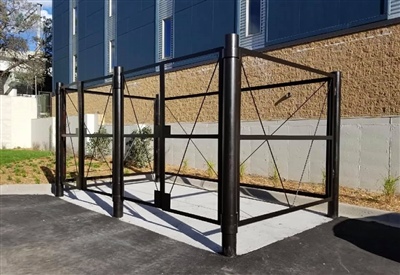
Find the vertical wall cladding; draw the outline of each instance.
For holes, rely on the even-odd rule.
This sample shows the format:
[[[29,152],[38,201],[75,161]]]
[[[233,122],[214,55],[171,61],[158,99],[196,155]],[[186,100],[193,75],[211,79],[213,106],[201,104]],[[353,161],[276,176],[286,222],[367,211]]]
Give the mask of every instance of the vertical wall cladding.
[[[174,4],[175,0],[156,0],[156,29],[157,33],[156,38],[157,42],[156,53],[156,60],[160,62],[163,58],[163,21],[168,18],[171,18],[171,26],[172,24],[171,33],[171,53],[174,58],[174,15],[173,17],[174,11]]]
[[[104,59],[99,57],[104,56],[105,47],[104,42],[104,1],[77,0],[78,14],[77,30],[78,32],[78,80],[84,80],[104,75]]]
[[[235,21],[236,15],[235,10],[236,4],[235,0],[228,1],[212,0],[199,1],[175,0],[174,27],[174,52],[176,57],[197,52],[224,45],[224,40],[225,34],[236,32],[235,27]]]
[[[388,19],[390,19],[400,17],[400,0],[389,0],[388,7]]]
[[[261,48],[265,46],[266,38],[266,17],[267,19],[266,0],[260,0],[260,33],[247,36],[246,29],[246,22],[247,16],[246,12],[247,0],[239,0],[239,22],[238,27],[239,27],[238,31],[240,38],[240,46],[246,48],[250,49],[254,49]]]
[[[292,40],[334,31],[385,19],[387,15],[387,0],[370,0],[324,1],[320,0],[316,1],[284,0],[268,0],[268,22],[267,26],[268,38],[268,44],[275,44]]]
[[[116,1],[114,0],[103,0],[105,1],[104,18],[105,18],[104,23],[104,31],[105,39],[104,43],[105,47],[104,62],[105,67],[104,68],[104,72],[106,75],[110,73],[113,64],[110,64],[110,56],[112,55],[112,51],[110,48],[110,41],[114,41],[113,46],[116,47],[116,40],[115,42],[116,34],[116,19],[117,15],[116,6]],[[112,61],[115,65],[116,60]],[[110,9],[110,2],[111,4],[111,12]],[[112,14],[112,16],[109,15]],[[114,58],[116,57],[111,57]]]
[[[58,82],[69,83],[69,29],[68,27],[70,22],[69,17],[69,1],[54,0],[53,3],[53,73],[54,71],[53,80],[54,82]]]
[[[135,68],[146,65],[151,64],[155,62],[155,50],[156,46],[155,31],[155,0],[137,0],[135,1],[116,1],[116,7],[118,14],[116,24],[117,57],[118,65],[124,66],[125,70]]]

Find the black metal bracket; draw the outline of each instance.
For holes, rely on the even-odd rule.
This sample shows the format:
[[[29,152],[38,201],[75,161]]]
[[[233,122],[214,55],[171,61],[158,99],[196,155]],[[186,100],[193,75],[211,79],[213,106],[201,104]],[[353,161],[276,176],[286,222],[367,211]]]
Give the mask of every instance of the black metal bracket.
[[[167,211],[171,209],[171,195],[168,193],[162,193],[161,191],[155,190],[154,191],[154,196],[155,206]]]

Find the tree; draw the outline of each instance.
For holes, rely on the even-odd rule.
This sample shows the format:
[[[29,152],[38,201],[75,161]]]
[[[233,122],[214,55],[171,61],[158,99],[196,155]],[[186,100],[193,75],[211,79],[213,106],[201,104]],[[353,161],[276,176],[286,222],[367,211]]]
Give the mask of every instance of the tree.
[[[42,48],[42,42],[34,30],[39,28],[41,23],[41,17],[37,13],[37,6],[24,0],[0,0],[0,54],[3,64],[7,64],[5,70],[0,71],[0,78],[3,79],[13,73],[20,84],[32,87],[36,77],[36,83],[42,83],[45,76],[45,63],[44,54]],[[29,49],[31,45],[36,45],[35,50],[31,51]]]

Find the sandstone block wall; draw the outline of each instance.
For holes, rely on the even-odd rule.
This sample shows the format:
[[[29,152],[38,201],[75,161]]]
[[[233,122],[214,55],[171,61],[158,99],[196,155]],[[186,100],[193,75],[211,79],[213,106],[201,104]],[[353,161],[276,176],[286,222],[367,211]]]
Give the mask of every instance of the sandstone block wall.
[[[374,117],[400,115],[400,24],[389,27],[333,38],[269,52],[270,55],[323,70],[328,72],[337,70],[342,72],[342,117]],[[301,86],[268,90],[254,91],[253,95],[263,120],[271,120],[284,119],[290,114],[309,96],[315,91],[319,89],[315,96],[293,118],[318,118],[322,110],[326,92],[326,85],[313,84]],[[166,97],[172,96],[218,90],[218,67],[215,63],[166,73]],[[296,80],[320,77],[320,76],[257,58],[249,57],[243,57],[242,87],[254,86]],[[191,99],[167,102],[166,118],[169,123],[175,122],[175,118],[182,122],[190,122],[195,120],[204,98]],[[125,99],[125,123],[152,123],[153,113],[152,102],[143,100],[133,100]],[[157,75],[128,81],[125,93],[146,96],[155,96],[159,89],[159,79]],[[201,122],[217,122],[217,96],[211,96],[205,100],[199,118]],[[107,101],[108,96],[85,95],[85,112],[103,114]],[[242,120],[258,120],[251,95],[247,92],[242,94]],[[112,106],[110,97],[104,118],[106,122],[111,123]],[[67,97],[67,107],[69,115],[75,115],[76,111]],[[276,101],[289,92],[292,97],[275,106]],[[92,89],[109,93],[110,89],[109,85]],[[70,99],[76,103],[76,94],[71,94]]]

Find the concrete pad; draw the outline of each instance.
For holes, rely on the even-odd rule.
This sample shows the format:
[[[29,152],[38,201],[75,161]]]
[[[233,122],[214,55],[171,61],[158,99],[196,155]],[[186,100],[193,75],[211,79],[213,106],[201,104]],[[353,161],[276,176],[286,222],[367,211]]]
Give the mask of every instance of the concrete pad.
[[[220,226],[206,222],[163,211],[157,208],[131,202],[124,200],[124,215],[121,220],[147,229],[199,248],[217,253],[221,251],[221,238]],[[237,254],[245,254],[332,220],[322,215],[303,210],[244,226],[239,227]],[[196,188],[192,186],[176,185],[171,193],[171,208],[217,220],[217,192]],[[112,197],[78,190],[69,190],[63,199],[72,203],[108,216],[112,216]],[[241,207],[240,218],[244,219],[280,210],[287,207],[277,204],[264,202],[242,194],[240,203]],[[149,202],[153,202],[155,186],[153,182],[143,180],[125,185],[125,196],[143,200]],[[111,193],[110,185],[102,185],[95,187],[88,187],[92,189]],[[167,192],[171,189],[172,184],[166,183]]]

